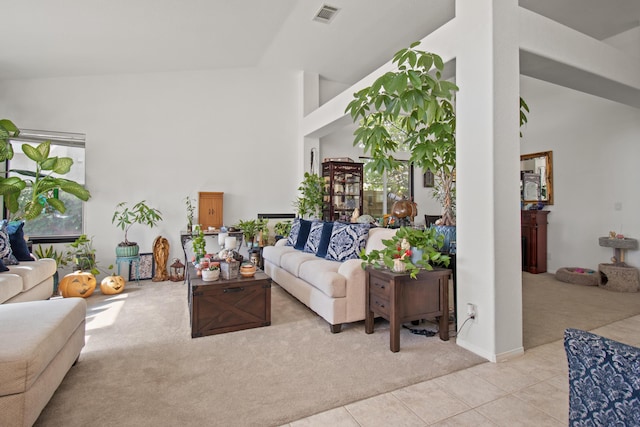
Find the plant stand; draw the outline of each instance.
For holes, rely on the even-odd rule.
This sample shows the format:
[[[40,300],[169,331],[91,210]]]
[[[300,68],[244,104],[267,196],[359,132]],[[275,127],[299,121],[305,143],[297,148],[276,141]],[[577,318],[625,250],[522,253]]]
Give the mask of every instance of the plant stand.
[[[116,257],[117,271],[117,275],[121,277],[120,270],[120,264],[124,262],[128,264],[130,270],[132,267],[132,265],[135,265],[135,276],[137,284],[139,285],[139,276],[140,256],[138,255],[134,256],[128,257]]]

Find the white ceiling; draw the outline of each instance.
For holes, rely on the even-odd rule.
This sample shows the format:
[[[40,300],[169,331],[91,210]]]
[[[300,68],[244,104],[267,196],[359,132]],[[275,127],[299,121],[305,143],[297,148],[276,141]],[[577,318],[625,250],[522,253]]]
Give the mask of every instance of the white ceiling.
[[[399,49],[421,38],[454,17],[454,0],[307,0],[34,0],[6,1],[2,5],[0,79],[31,78],[264,66],[306,70],[317,73],[326,79],[350,85],[385,62]],[[607,38],[640,24],[640,0],[519,0],[520,5],[599,39]],[[329,25],[311,19],[324,3],[341,9]]]

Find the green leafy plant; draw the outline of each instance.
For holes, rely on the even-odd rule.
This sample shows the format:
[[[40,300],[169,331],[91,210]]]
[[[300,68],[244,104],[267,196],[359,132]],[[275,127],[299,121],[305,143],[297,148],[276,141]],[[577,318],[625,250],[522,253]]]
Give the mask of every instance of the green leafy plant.
[[[303,180],[298,188],[301,194],[300,194],[293,204],[300,218],[309,217],[321,218],[322,213],[322,209],[324,201],[324,189],[325,183],[324,179],[320,176],[306,172]]]
[[[62,268],[66,266],[73,261],[73,257],[71,255],[68,251],[58,251],[54,249],[53,244],[43,249],[42,245],[38,245],[38,247],[34,249],[34,253],[39,259],[46,258],[50,258],[55,260],[58,268]]]
[[[26,157],[35,163],[35,170],[10,169],[5,177],[0,177],[0,193],[8,210],[14,217],[27,220],[32,220],[38,217],[44,212],[57,211],[61,213],[66,213],[66,204],[58,198],[60,192],[67,193],[83,201],[87,201],[91,196],[89,191],[82,185],[74,181],[59,177],[52,174],[63,175],[69,173],[74,161],[69,157],[50,157],[50,141],[45,141],[35,147],[29,144],[22,144],[22,150]],[[4,119],[0,121],[0,162],[12,159],[14,154],[10,139],[19,135],[19,130],[10,120]],[[29,195],[21,205],[20,196],[24,193]],[[8,176],[9,172],[26,177],[24,179],[18,176]]]
[[[420,42],[416,42],[409,47],[399,51],[392,57],[398,71],[389,71],[377,79],[372,85],[357,92],[345,110],[359,123],[355,133],[354,145],[362,144],[365,152],[370,154],[371,159],[367,167],[379,173],[399,168],[400,162],[392,156],[403,144],[410,152],[410,162],[424,170],[430,170],[434,175],[435,186],[438,197],[443,206],[443,225],[455,225],[454,203],[455,199],[454,187],[455,151],[455,112],[452,101],[458,88],[454,83],[442,79],[443,61],[439,55],[416,49]],[[405,139],[400,143],[390,137],[389,126],[396,127]]]
[[[239,220],[235,226],[242,231],[244,239],[246,243],[251,243],[259,231],[261,226],[259,223],[259,220],[252,219],[250,220]]]
[[[392,239],[382,240],[385,249],[377,250],[373,250],[367,254],[364,250],[360,253],[360,257],[363,261],[362,268],[371,265],[376,268],[387,268],[392,269],[396,259],[400,259],[406,266],[406,271],[409,272],[411,277],[415,278],[420,269],[432,270],[434,266],[441,265],[445,267],[449,265],[450,257],[442,253],[437,250],[442,246],[444,239],[443,235],[438,235],[437,231],[433,228],[421,230],[410,227],[400,227]],[[420,250],[422,254],[421,259],[417,260],[415,264],[412,262],[411,258],[415,249]]]
[[[292,222],[287,220],[282,222],[277,222],[274,227],[274,231],[277,236],[281,236],[285,237],[289,235],[291,230]]]
[[[196,262],[205,255],[206,251],[206,243],[203,230],[202,230],[200,225],[196,225],[195,229],[192,234],[192,245],[194,253],[194,257]]]
[[[84,234],[82,234],[73,242],[67,245],[69,249],[68,254],[71,258],[74,264],[74,269],[82,271],[88,271],[95,275],[100,273],[95,255],[95,250],[93,247],[93,237],[91,238]]]
[[[185,204],[187,212],[187,231],[191,231],[193,223],[194,217],[195,206],[194,205],[195,203],[195,199],[193,199],[189,196],[188,195],[185,199]]]
[[[152,228],[162,221],[162,215],[160,211],[147,205],[145,200],[136,203],[133,207],[130,208],[126,206],[126,202],[122,202],[117,205],[112,218],[112,223],[114,223],[125,232],[124,237],[124,241],[119,244],[119,246],[135,246],[137,242],[129,242],[127,236],[128,231],[132,225],[137,224],[146,225]]]

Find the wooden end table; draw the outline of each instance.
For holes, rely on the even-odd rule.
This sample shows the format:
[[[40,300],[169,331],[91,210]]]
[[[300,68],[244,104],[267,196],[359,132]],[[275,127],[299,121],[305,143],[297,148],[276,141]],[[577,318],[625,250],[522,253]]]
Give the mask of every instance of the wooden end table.
[[[447,341],[449,337],[449,320],[448,283],[451,273],[450,269],[436,268],[431,271],[424,270],[417,274],[416,279],[412,279],[408,273],[394,273],[389,270],[366,267],[366,307],[365,332],[370,335],[374,330],[374,319],[376,315],[384,318],[390,322],[390,350],[397,353],[400,349],[400,330],[402,323],[435,317],[439,317],[439,335],[441,340]]]
[[[253,277],[246,278],[239,275],[233,279],[225,280],[221,278],[212,282],[205,282],[197,275],[195,269],[190,267],[188,277],[189,289],[188,293],[192,338],[224,333],[271,325],[271,279],[263,272],[258,270]]]

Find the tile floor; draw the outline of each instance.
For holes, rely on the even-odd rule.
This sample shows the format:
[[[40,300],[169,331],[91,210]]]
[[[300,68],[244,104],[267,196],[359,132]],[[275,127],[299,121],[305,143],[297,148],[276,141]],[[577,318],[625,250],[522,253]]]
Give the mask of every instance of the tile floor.
[[[562,340],[526,350],[524,355],[502,363],[484,363],[474,367],[363,400],[292,422],[288,427],[319,426],[370,427],[407,426],[566,426],[568,422],[568,395],[567,364]],[[631,345],[640,347],[640,316],[636,316],[596,329],[591,332]]]

